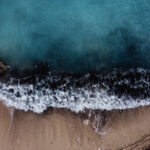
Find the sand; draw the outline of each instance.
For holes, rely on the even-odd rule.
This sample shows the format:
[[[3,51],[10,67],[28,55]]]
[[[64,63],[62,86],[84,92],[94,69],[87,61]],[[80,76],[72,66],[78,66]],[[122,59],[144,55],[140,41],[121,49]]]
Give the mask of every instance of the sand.
[[[150,107],[143,107],[122,111],[115,110],[113,111],[103,113],[107,114],[105,119],[101,119],[106,122],[99,129],[97,134],[93,126],[93,119],[89,119],[86,115],[76,114],[65,109],[53,109],[51,108],[46,112],[42,114],[36,114],[32,112],[26,112],[19,110],[14,110],[13,108],[9,108],[9,109],[2,104],[0,104],[0,150],[120,150],[140,150],[144,149],[150,145]],[[99,111],[94,114],[99,114]],[[96,121],[95,124],[96,127]]]

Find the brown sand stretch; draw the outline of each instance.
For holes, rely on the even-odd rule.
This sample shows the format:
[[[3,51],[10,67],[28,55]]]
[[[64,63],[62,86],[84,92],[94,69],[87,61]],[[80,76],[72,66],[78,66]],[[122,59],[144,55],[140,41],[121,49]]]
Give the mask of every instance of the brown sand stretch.
[[[93,127],[92,119],[90,120],[85,116],[80,114],[76,114],[68,110],[62,109],[50,109],[46,112],[42,114],[37,114],[30,112],[26,112],[18,110],[14,110],[13,108],[7,108],[2,104],[0,104],[0,150],[139,150],[146,149],[150,144],[150,107],[142,107],[134,109],[127,110],[121,111],[115,110],[107,113],[107,120],[103,126],[97,131],[100,133],[96,133]]]

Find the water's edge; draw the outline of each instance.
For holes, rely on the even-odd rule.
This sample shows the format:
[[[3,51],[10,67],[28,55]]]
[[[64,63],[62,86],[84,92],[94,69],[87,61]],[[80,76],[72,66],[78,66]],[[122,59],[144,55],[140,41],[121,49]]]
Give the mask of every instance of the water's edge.
[[[140,68],[135,69],[131,69],[127,71],[114,70],[110,73],[97,73],[80,75],[60,73],[54,73],[50,72],[46,75],[36,75],[19,79],[15,78],[11,78],[8,80],[0,83],[0,99],[9,107],[13,107],[27,111],[29,110],[37,113],[41,113],[50,107],[61,108],[66,108],[77,113],[86,109],[99,110],[125,109],[133,108],[141,106],[150,105],[150,71]]]

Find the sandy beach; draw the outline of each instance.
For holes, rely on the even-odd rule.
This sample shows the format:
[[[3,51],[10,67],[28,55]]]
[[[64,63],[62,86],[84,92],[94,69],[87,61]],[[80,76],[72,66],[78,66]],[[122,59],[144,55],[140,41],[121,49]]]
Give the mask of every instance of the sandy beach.
[[[150,150],[150,0],[87,0],[12,0],[0,0],[0,150]]]
[[[68,110],[62,109],[55,109],[51,108],[43,114],[37,114],[30,112],[26,112],[18,110],[14,110],[13,108],[6,108],[2,103],[0,106],[0,140],[1,150],[120,150],[137,150],[146,149],[150,144],[150,107],[144,107],[122,111],[116,110],[108,112],[105,112],[106,116],[105,123],[98,130],[94,129],[94,123],[92,117],[90,118],[83,114],[76,114]],[[95,115],[99,114],[98,111]],[[97,131],[98,133],[94,132]]]

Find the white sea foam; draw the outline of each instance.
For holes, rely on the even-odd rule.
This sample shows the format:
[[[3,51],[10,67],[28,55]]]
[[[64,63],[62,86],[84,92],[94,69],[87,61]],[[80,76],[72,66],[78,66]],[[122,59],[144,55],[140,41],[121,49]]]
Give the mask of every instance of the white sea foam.
[[[107,90],[109,89],[105,88],[105,89],[100,87],[99,83],[94,84],[90,85],[90,89],[86,86],[80,87],[82,88],[76,87],[76,88],[72,86],[66,90],[62,90],[58,88],[54,89],[47,87],[41,86],[41,88],[37,88],[32,84],[14,84],[0,83],[0,99],[9,107],[14,107],[17,109],[21,109],[26,111],[30,110],[37,113],[41,113],[49,107],[64,108],[70,109],[72,111],[77,112],[82,111],[86,108],[95,110],[96,109],[102,110],[123,109],[134,108],[140,106],[150,105],[150,98],[133,98],[129,96],[128,97],[124,96],[118,97],[117,95],[113,94],[108,94]],[[37,85],[42,85],[46,84],[47,80],[53,80],[49,77],[48,76],[46,81],[42,80],[41,81],[37,81]],[[67,77],[66,79],[67,82],[71,82]],[[13,89],[13,92],[10,91]],[[31,91],[33,92],[28,92]]]

